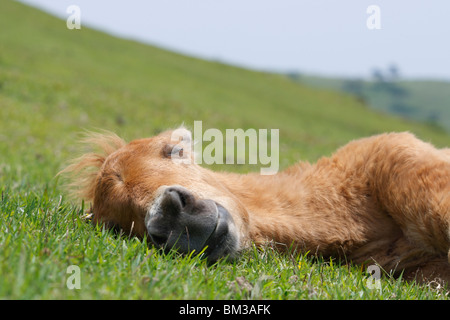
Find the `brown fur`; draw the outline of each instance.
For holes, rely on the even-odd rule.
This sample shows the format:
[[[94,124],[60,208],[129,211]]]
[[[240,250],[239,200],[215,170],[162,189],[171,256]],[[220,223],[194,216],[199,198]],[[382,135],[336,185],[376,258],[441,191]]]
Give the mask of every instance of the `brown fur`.
[[[316,164],[299,163],[273,176],[263,176],[253,173],[243,175],[211,171],[194,164],[176,164],[164,156],[164,149],[175,141],[170,141],[171,131],[150,138],[133,141],[127,144],[114,134],[94,135],[86,141],[102,148],[102,153],[90,153],[81,157],[65,171],[75,173],[73,182],[82,197],[93,202],[94,222],[120,226],[125,232],[142,237],[146,233],[144,218],[158,188],[163,185],[182,185],[199,197],[213,199],[229,210],[239,230],[242,247],[251,242],[261,244],[271,241],[281,247],[293,245],[297,248],[327,256],[339,256],[357,263],[374,261],[387,271],[399,272],[403,270],[408,278],[419,275],[419,279],[432,280],[436,277],[450,282],[450,149],[437,149],[408,133],[384,134],[354,141],[341,148],[329,158],[322,158]]]

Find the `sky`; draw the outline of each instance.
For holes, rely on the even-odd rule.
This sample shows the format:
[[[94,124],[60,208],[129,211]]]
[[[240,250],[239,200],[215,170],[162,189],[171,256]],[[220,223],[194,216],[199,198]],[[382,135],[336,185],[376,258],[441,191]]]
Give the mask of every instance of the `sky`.
[[[385,70],[391,65],[397,65],[401,77],[434,79],[450,81],[450,1],[445,0],[292,0],[112,0],[20,0],[25,3],[42,9],[66,20],[71,15],[65,11],[71,5],[77,5],[80,9],[81,28],[90,27],[121,37],[135,40],[189,55],[258,70],[301,73],[335,77],[369,77],[375,68]],[[366,10],[372,5],[378,6],[379,15],[374,16],[375,12]],[[371,27],[376,20],[380,28],[368,28],[368,20]]]

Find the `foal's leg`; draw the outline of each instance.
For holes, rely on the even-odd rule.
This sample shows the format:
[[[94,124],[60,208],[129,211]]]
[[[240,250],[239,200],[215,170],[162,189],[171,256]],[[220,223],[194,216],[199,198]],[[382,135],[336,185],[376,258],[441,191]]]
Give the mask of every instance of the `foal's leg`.
[[[442,255],[450,254],[449,250],[450,244],[450,149],[444,149],[440,150],[408,133],[381,135],[374,143],[373,173],[373,190],[380,204],[400,226],[405,235],[411,242],[427,251]]]

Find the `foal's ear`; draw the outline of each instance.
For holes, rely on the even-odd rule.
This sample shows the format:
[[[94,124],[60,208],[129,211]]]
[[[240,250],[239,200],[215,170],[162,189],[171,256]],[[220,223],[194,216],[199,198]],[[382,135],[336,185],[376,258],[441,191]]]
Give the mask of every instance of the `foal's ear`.
[[[172,131],[171,137],[170,139],[170,143],[175,144],[183,143],[186,144],[190,144],[192,141],[192,135],[191,131],[190,131],[184,127],[180,127]]]

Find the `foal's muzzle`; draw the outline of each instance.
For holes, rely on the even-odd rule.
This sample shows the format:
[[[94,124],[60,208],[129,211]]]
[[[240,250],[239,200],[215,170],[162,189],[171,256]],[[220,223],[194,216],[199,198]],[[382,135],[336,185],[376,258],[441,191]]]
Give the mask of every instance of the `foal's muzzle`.
[[[224,207],[212,200],[208,199],[196,199],[194,195],[186,188],[179,186],[171,186],[165,188],[163,192],[156,198],[146,214],[145,223],[150,241],[156,246],[167,250],[171,249],[175,249],[183,253],[189,253],[193,251],[197,253],[203,252],[209,260],[214,261],[221,257],[234,253],[238,245],[237,235],[235,229],[234,222],[230,214]]]

